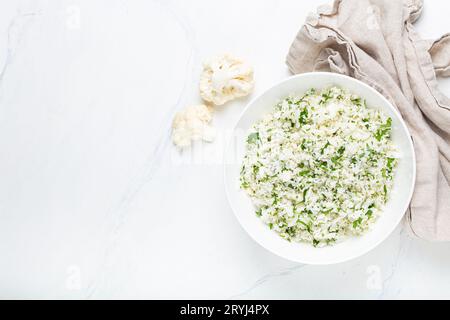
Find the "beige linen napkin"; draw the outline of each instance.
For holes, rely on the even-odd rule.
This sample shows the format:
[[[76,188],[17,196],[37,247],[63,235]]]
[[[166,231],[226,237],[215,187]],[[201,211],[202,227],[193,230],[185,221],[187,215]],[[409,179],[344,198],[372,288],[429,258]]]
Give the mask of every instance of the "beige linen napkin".
[[[450,100],[439,91],[436,76],[450,76],[450,35],[445,36],[434,42],[422,40],[414,29],[413,24],[420,15],[424,1],[418,0],[335,0],[333,5],[320,7],[317,14],[309,17],[292,44],[287,59],[287,64],[293,73],[300,73],[314,71],[329,71],[349,75],[370,85],[387,97],[398,109],[409,127],[413,140],[417,158],[417,179],[414,193],[407,216],[407,221],[413,232],[418,236],[429,240],[442,241],[450,241]]]

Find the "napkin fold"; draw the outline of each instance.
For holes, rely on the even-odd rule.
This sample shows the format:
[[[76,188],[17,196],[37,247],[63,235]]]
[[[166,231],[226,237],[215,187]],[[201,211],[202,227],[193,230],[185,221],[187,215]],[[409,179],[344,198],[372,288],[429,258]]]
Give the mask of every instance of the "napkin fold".
[[[328,71],[347,75],[363,81],[383,94],[399,110],[411,133],[416,153],[417,173],[415,191],[406,218],[411,231],[419,237],[433,241],[450,241],[450,100],[439,90],[436,76],[446,77],[450,76],[450,33],[433,42],[421,39],[412,25],[420,15],[423,7],[423,0],[335,0],[333,4],[319,7],[317,13],[309,16],[290,47],[286,62],[293,74],[315,71]]]

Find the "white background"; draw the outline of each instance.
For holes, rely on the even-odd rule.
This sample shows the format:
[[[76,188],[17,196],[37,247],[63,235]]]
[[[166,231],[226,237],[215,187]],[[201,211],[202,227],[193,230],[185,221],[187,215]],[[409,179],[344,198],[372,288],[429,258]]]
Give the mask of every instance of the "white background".
[[[0,298],[450,298],[450,243],[432,243],[410,238],[400,227],[381,245],[363,257],[340,265],[321,267],[299,265],[274,256],[253,242],[238,224],[228,205],[223,188],[221,158],[223,135],[213,144],[193,146],[204,155],[196,160],[186,153],[178,156],[170,141],[170,122],[174,113],[185,106],[199,102],[198,81],[202,61],[214,53],[229,52],[243,57],[255,66],[256,94],[289,75],[284,62],[289,45],[309,12],[314,10],[319,2],[310,0],[144,1],[119,0],[51,1],[12,1],[0,0]],[[436,38],[450,30],[449,1],[428,0],[417,28],[427,38]],[[223,133],[233,125],[249,97],[216,109],[214,124]],[[450,84],[449,80],[441,86],[450,95]]]

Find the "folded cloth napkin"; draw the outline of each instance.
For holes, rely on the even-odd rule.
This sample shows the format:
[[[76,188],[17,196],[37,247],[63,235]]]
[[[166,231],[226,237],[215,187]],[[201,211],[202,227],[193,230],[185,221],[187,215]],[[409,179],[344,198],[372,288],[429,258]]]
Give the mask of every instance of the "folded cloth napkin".
[[[439,91],[436,76],[450,76],[450,34],[444,36],[435,42],[422,40],[415,31],[413,24],[420,15],[423,4],[423,0],[335,0],[333,5],[319,7],[317,14],[309,16],[292,44],[286,62],[292,73],[301,73],[315,71],[327,71],[345,74],[365,82],[387,97],[400,112],[411,133],[417,157],[417,176],[414,194],[406,218],[411,231],[419,237],[434,241],[450,241],[450,100]]]

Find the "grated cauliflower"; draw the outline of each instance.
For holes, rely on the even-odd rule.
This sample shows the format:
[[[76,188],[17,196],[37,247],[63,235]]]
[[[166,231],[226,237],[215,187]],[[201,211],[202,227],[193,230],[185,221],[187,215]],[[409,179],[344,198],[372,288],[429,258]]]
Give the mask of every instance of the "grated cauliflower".
[[[297,242],[307,242],[319,247],[333,244],[350,236],[356,236],[365,233],[377,219],[389,197],[398,160],[397,151],[390,137],[392,120],[381,112],[367,107],[365,101],[359,97],[337,87],[333,87],[319,91],[312,89],[301,96],[291,96],[278,103],[273,112],[254,125],[247,139],[246,150],[242,166],[240,178],[241,187],[251,197],[256,209],[256,214],[267,225],[285,239]]]
[[[195,106],[190,106],[179,112],[174,117],[172,125],[172,140],[174,144],[181,148],[188,147],[190,146],[192,141],[197,140],[203,140],[209,142],[214,141],[216,133],[214,128],[208,124],[212,121],[212,109],[204,105],[197,105]]]
[[[200,79],[200,94],[203,99],[216,105],[222,105],[227,102],[236,98],[248,95],[253,90],[253,71],[252,67],[240,60],[228,54],[224,54],[216,57],[205,63]]]

